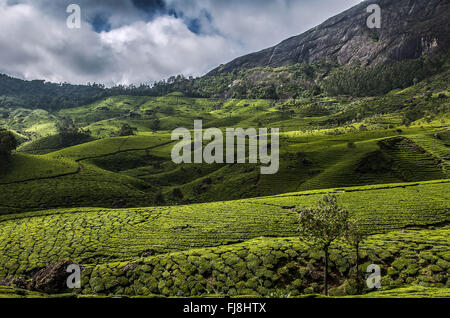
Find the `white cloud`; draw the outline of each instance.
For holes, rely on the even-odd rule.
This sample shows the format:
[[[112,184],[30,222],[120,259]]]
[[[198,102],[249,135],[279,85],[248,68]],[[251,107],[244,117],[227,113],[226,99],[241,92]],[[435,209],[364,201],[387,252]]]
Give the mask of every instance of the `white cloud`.
[[[314,1],[306,0],[167,0],[169,4],[182,11],[187,15],[193,17],[201,15],[201,11],[206,9],[213,18],[211,26],[230,41],[240,45],[241,53],[248,53],[275,45],[289,37],[300,34],[316,26],[327,19],[359,3],[361,0],[318,0]]]
[[[215,59],[224,59],[230,56],[228,42],[223,38],[216,35],[200,36],[190,32],[182,20],[167,16],[162,16],[148,23],[138,22],[106,32],[98,33],[92,31],[89,25],[84,23],[79,31],[66,28],[64,21],[53,19],[38,9],[26,4],[18,5],[0,7],[0,29],[9,31],[0,33],[0,71],[27,79],[41,78],[55,82],[69,81],[75,83],[100,82],[108,84],[126,84],[148,82],[165,78],[170,75],[182,73],[200,75],[216,65]]]
[[[120,82],[127,83],[143,82],[149,79],[160,79],[175,74],[186,74],[201,75],[216,65],[215,59],[223,59],[230,55],[228,43],[223,37],[212,35],[199,36],[191,32],[181,20],[166,16],[162,16],[148,23],[139,22],[100,34],[101,42],[109,46],[117,64],[118,71],[121,75]]]
[[[84,19],[81,29],[75,30],[66,28],[65,3],[46,0],[0,0],[0,72],[27,79],[44,79],[49,81],[78,83],[99,82],[107,85],[152,82],[175,74],[201,75],[215,67],[238,56],[273,45],[288,37],[302,32],[359,1],[355,0],[334,1],[330,0],[314,1],[274,0],[243,1],[239,0],[166,0],[167,7],[182,13],[178,18],[167,15],[161,15],[146,22],[146,14],[132,5],[131,0],[114,2],[98,1],[93,4],[84,0],[79,1]],[[97,12],[105,12],[113,29],[97,34],[86,20]],[[188,20],[198,18],[202,23],[202,31],[199,35],[191,32],[186,24]]]

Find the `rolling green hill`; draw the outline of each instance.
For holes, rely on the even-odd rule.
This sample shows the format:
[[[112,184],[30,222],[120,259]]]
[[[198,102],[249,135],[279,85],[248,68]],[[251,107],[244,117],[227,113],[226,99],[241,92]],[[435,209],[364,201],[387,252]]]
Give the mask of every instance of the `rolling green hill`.
[[[22,276],[64,258],[69,258],[84,265],[84,293],[115,293],[123,295],[147,295],[157,293],[165,295],[176,295],[180,287],[184,295],[196,295],[203,293],[228,293],[234,288],[234,294],[255,294],[268,295],[272,286],[285,282],[283,288],[298,290],[303,285],[306,293],[319,291],[307,284],[311,274],[305,274],[304,280],[292,272],[289,280],[280,280],[284,272],[301,270],[289,258],[302,254],[307,266],[310,258],[317,267],[321,258],[308,250],[296,239],[259,239],[238,245],[233,244],[261,237],[287,237],[296,235],[297,221],[296,213],[291,209],[295,206],[311,206],[324,192],[335,191],[344,206],[364,221],[365,230],[371,234],[388,232],[400,229],[446,224],[450,220],[449,199],[449,180],[420,183],[361,187],[338,190],[321,190],[230,202],[219,202],[186,206],[114,210],[81,208],[68,210],[62,209],[0,216],[0,279],[11,275]],[[448,268],[449,250],[446,244],[447,228],[438,230],[397,232],[372,236],[364,245],[365,257],[381,263],[389,273],[385,281],[391,288],[414,282],[426,283],[430,286],[440,286],[446,282],[437,276],[429,280],[418,274],[430,270],[437,275]],[[192,279],[207,271],[217,280],[212,289],[191,285],[181,288],[175,281],[182,280],[180,271]],[[351,256],[332,258],[336,271],[344,275],[350,268]],[[413,271],[409,267],[414,249],[425,262]],[[242,258],[248,260],[242,264],[244,271],[228,272],[227,267],[242,262]],[[261,271],[261,280],[256,280],[251,286],[251,271]],[[166,272],[173,277],[169,285],[167,280],[158,280]],[[202,259],[211,259],[203,270]],[[131,268],[131,272],[124,275],[124,267]],[[438,267],[428,267],[437,261]],[[411,274],[400,274],[408,269]],[[339,250],[344,246],[339,244],[335,247]],[[175,262],[176,266],[168,267],[171,262]],[[250,260],[253,254],[257,255],[255,260]],[[391,265],[396,271],[388,270]],[[343,253],[350,253],[347,247]],[[265,289],[256,288],[261,284]],[[213,247],[205,250],[195,249]],[[237,285],[243,279],[243,285]]]
[[[22,145],[17,149],[19,153],[33,154],[37,155],[46,154],[72,146],[92,141],[96,138],[84,135],[77,136],[77,138],[69,143],[68,144],[61,140],[61,135],[57,134],[36,139],[26,143]]]
[[[0,230],[1,272],[3,277],[13,274],[22,274],[63,258],[70,258],[78,262],[98,263],[139,258],[146,253],[157,254],[196,248],[224,245],[239,242],[262,236],[271,237],[295,236],[297,229],[297,217],[292,207],[313,205],[325,192],[335,192],[344,206],[364,220],[365,230],[371,234],[387,232],[407,227],[446,224],[450,217],[448,190],[450,184],[448,180],[421,183],[381,185],[331,190],[320,190],[244,200],[169,207],[161,207],[115,210],[88,208],[62,209],[0,216],[1,224]]]
[[[234,296],[240,295],[266,297],[290,297],[305,294],[320,293],[322,286],[315,281],[321,267],[321,255],[313,252],[296,238],[261,238],[238,244],[213,248],[192,250],[153,257],[142,258],[133,262],[118,262],[85,267],[83,278],[85,288],[79,294],[146,296],[154,295],[173,296],[227,295]],[[407,284],[424,286],[432,288],[425,293],[448,298],[449,291],[446,273],[450,265],[446,240],[449,230],[445,228],[440,230],[431,230],[398,232],[370,237],[363,245],[362,268],[372,263],[382,264],[382,291],[402,287]],[[346,277],[351,276],[352,252],[345,244],[339,243],[332,246],[331,259],[332,287],[329,295],[340,296],[352,294],[357,292]]]
[[[4,189],[0,202],[0,211],[7,213],[47,208],[88,206],[99,207],[138,207],[160,204],[168,205],[181,203],[222,201],[317,189],[389,183],[432,180],[448,178],[448,162],[447,129],[413,127],[404,129],[401,133],[395,130],[383,130],[354,132],[350,131],[339,135],[330,135],[325,132],[309,133],[287,133],[281,136],[280,169],[276,175],[259,175],[259,165],[249,164],[241,165],[219,164],[188,164],[176,165],[171,160],[170,153],[174,144],[170,139],[170,133],[144,133],[134,136],[101,139],[42,155],[25,155],[22,146],[13,158],[6,174],[0,178],[0,189]]]
[[[22,143],[9,159],[5,174],[0,175],[0,281],[11,276],[28,279],[38,270],[63,259],[69,259],[83,266],[82,289],[72,296],[102,295],[137,296],[235,296],[294,297],[321,292],[322,254],[308,247],[298,239],[298,207],[312,207],[326,193],[335,193],[341,204],[361,220],[365,233],[371,236],[361,245],[361,272],[370,264],[379,264],[382,269],[383,290],[373,293],[374,297],[400,295],[448,297],[450,199],[449,194],[450,134],[449,64],[444,62],[441,70],[407,88],[403,86],[381,96],[333,96],[322,93],[313,78],[303,79],[304,66],[244,70],[241,75],[259,84],[241,94],[255,99],[188,97],[176,92],[161,96],[138,96],[137,90],[78,87],[73,94],[88,90],[82,105],[67,105],[45,110],[1,105],[0,126],[14,131]],[[276,175],[261,175],[259,164],[174,164],[171,159],[171,130],[180,127],[192,129],[195,119],[203,119],[203,127],[280,128],[280,169]],[[340,241],[331,247],[331,295],[340,296],[355,294],[352,281],[354,252],[346,242]],[[311,88],[311,94],[301,94],[289,99],[256,99],[269,92],[258,86],[274,74],[281,86],[283,75],[299,72],[297,80]],[[56,128],[67,117],[86,135],[65,145]],[[45,295],[0,287],[0,295],[38,297]],[[130,125],[135,135],[117,137],[124,124]],[[327,71],[324,65],[314,65],[316,78]],[[229,73],[210,80],[213,87],[219,81]],[[350,69],[348,74],[361,71]]]

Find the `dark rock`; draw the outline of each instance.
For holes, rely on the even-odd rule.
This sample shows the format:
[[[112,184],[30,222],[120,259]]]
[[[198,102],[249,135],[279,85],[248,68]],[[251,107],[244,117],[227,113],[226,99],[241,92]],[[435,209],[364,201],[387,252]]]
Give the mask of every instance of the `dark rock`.
[[[115,201],[112,206],[114,208],[115,208],[119,209],[125,207],[127,204],[126,200],[122,199],[123,200]]]
[[[0,282],[0,286],[5,286],[14,288],[25,289],[29,289],[30,285],[25,279],[17,277],[9,277],[4,280],[1,280]]]
[[[147,250],[143,252],[142,251],[141,257],[146,257],[153,256],[157,254],[155,250],[151,249],[149,249]],[[125,272],[125,267],[124,270]]]
[[[33,275],[31,285],[31,289],[49,294],[53,294],[58,293],[67,289],[67,279],[70,274],[67,271],[68,266],[74,264],[74,262],[69,260],[62,260],[51,264],[45,268],[40,270]]]
[[[134,270],[136,268],[137,268],[138,265],[135,263],[129,263],[131,264],[127,264],[123,269],[123,272],[127,273],[126,272]]]
[[[279,67],[304,62],[310,63],[324,59],[336,61],[342,65],[358,62],[364,65],[372,65],[387,64],[401,60],[415,58],[432,53],[438,49],[445,49],[450,48],[450,2],[446,0],[374,0],[369,2],[365,1],[342,13],[328,20],[322,24],[300,35],[292,37],[273,47],[238,58],[227,64],[220,66],[207,75],[211,75],[258,67]],[[369,4],[378,4],[381,8],[381,14],[382,24],[380,29],[368,29],[366,22],[370,14],[366,10]]]

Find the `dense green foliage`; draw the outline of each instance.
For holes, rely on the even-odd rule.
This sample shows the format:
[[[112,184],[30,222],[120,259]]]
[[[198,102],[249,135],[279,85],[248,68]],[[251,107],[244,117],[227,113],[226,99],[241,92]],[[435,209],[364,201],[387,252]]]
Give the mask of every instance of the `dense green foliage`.
[[[20,275],[39,268],[63,258],[68,258],[78,262],[95,264],[132,259],[147,255],[162,254],[173,251],[180,251],[189,249],[225,245],[260,237],[289,237],[296,236],[299,223],[294,206],[312,206],[323,196],[324,191],[312,191],[274,197],[259,198],[228,202],[220,202],[182,206],[114,210],[87,208],[63,209],[0,216],[0,278],[15,274]],[[445,181],[416,184],[386,185],[330,191],[335,193],[341,203],[351,214],[364,220],[363,227],[368,234],[383,233],[411,226],[438,225],[450,221],[449,182]],[[114,189],[105,191],[99,188],[94,190],[108,199],[107,195],[114,195]],[[87,195],[71,190],[70,195],[80,196],[80,200]],[[55,204],[63,205],[62,201]],[[89,184],[81,189],[88,188]]]
[[[355,66],[345,66],[334,70],[330,74],[323,82],[323,86],[326,93],[332,96],[337,95],[366,96],[372,96],[385,94],[394,89],[402,89],[413,85],[431,76],[440,72],[448,57],[444,55],[430,58],[426,57],[419,59],[402,61],[392,65],[381,65],[373,67]]]
[[[328,296],[328,275],[329,249],[332,243],[339,238],[344,237],[349,228],[349,212],[338,205],[336,196],[328,194],[323,197],[319,202],[317,208],[308,208],[304,207],[299,209],[299,225],[300,239],[304,241],[307,244],[324,252],[325,256],[324,271],[324,294]]]
[[[445,139],[435,139],[433,132],[438,130],[429,130],[428,134],[423,134],[426,130],[409,128],[403,132],[404,138],[395,137],[398,133],[394,130],[349,133],[331,137],[327,135],[290,137],[282,140],[279,174],[271,176],[260,176],[258,165],[250,164],[241,165],[219,164],[190,164],[176,165],[171,160],[170,152],[174,144],[168,133],[140,134],[136,136],[102,139],[67,148],[42,156],[13,155],[12,163],[7,173],[0,181],[0,188],[5,189],[0,200],[0,210],[10,212],[48,207],[75,207],[82,203],[89,206],[117,207],[145,206],[156,203],[154,196],[159,195],[158,203],[170,204],[219,201],[314,189],[448,178]],[[59,145],[59,140],[48,137],[41,141],[49,141],[39,149],[35,143],[26,144],[18,149],[22,152],[35,153]],[[433,146],[442,152],[427,152],[410,140],[427,136],[428,150]],[[116,178],[115,191],[108,193],[110,184]],[[100,192],[88,190],[102,186],[103,182],[108,182]],[[80,187],[76,195],[69,193],[74,186]],[[125,198],[110,199],[111,196],[121,196]],[[136,195],[131,195],[131,189],[137,190]],[[354,147],[347,147],[350,139]]]
[[[258,238],[243,243],[211,248],[196,249],[153,256],[150,250],[141,257],[114,262],[107,262],[99,264],[83,264],[82,277],[82,289],[74,292],[80,294],[90,295],[143,296],[192,296],[211,295],[283,297],[317,293],[322,289],[323,281],[318,274],[323,267],[322,254],[310,249],[296,238]],[[369,264],[379,264],[381,268],[382,282],[382,290],[403,287],[411,284],[437,288],[449,287],[449,281],[446,273],[450,267],[450,254],[446,245],[449,228],[431,230],[399,231],[387,234],[371,236],[361,245],[361,270],[365,271]],[[356,291],[352,278],[353,258],[354,250],[342,242],[336,242],[330,248],[331,296],[355,295]],[[20,267],[17,276],[27,277],[20,274]]]
[[[0,131],[0,175],[5,173],[8,163],[9,165],[12,150],[16,149],[17,145],[17,141],[15,137],[11,132],[5,131]]]
[[[450,66],[444,56],[370,68],[358,66],[344,67],[326,61],[276,68],[260,68],[197,78],[174,77],[151,86],[105,88],[99,85],[77,86],[22,81],[0,76],[0,125],[13,133],[0,132],[0,140],[9,159],[0,180],[0,280],[12,275],[29,280],[32,274],[52,263],[69,259],[82,265],[83,287],[74,297],[91,295],[162,296],[190,296],[209,295],[287,297],[318,293],[323,289],[324,254],[301,241],[313,239],[303,231],[299,239],[297,207],[313,207],[326,193],[334,195],[352,220],[358,220],[356,233],[329,242],[330,295],[342,296],[364,291],[355,279],[371,264],[380,264],[382,271],[382,291],[372,293],[376,298],[399,294],[406,295],[448,296],[450,198],[449,194],[450,143],[448,127],[450,112],[449,95]],[[194,119],[203,119],[203,127],[280,127],[280,169],[277,175],[261,175],[259,164],[174,164],[171,159],[172,142],[170,131],[179,127],[193,128]],[[46,295],[13,288],[0,288],[0,296],[42,297]],[[312,230],[321,237],[331,234],[327,230],[342,223],[332,222],[329,227],[315,224]],[[15,150],[12,135],[21,145]]]
[[[103,87],[98,85],[85,86],[81,85],[72,85],[67,83],[61,84],[55,84],[46,82],[42,80],[24,81],[0,74],[0,106],[11,107],[20,107],[41,108],[49,110],[57,110],[62,108],[73,107],[78,105],[92,102],[97,99],[101,98],[105,96]]]
[[[295,239],[289,238],[279,238],[275,239],[261,238],[240,244],[215,248],[189,251],[139,259],[132,262],[111,263],[85,268],[83,275],[84,288],[80,293],[89,294],[144,296],[152,295],[175,296],[195,296],[213,294],[283,297],[304,294],[320,293],[323,283],[318,274],[323,266],[321,253],[317,253]],[[450,287],[446,273],[450,266],[448,250],[445,246],[449,228],[440,230],[397,232],[372,237],[362,245],[362,262],[361,269],[365,270],[369,264],[376,263],[382,266],[382,285],[384,290],[401,287],[407,284],[417,284],[430,287]],[[332,246],[330,260],[332,282],[331,295],[351,295],[356,293],[354,282],[350,279],[352,267],[352,249],[341,242]]]
[[[60,84],[49,83],[42,80],[24,81],[0,74],[0,107],[44,109],[48,111],[55,111],[88,104],[105,97],[122,95],[139,96],[164,96],[170,93],[179,92],[188,97],[221,98],[280,99],[307,97],[318,95],[323,91],[330,96],[340,95],[363,96],[372,96],[385,94],[393,89],[406,88],[431,76],[443,71],[443,67],[448,61],[448,52],[441,52],[438,56],[422,58],[398,62],[392,65],[382,65],[373,67],[355,66],[340,66],[336,63],[328,61],[315,62],[311,64],[303,63],[277,68],[257,68],[205,76],[196,78],[179,75],[150,85],[146,84],[125,86],[121,85],[109,88],[99,84],[80,85]]]

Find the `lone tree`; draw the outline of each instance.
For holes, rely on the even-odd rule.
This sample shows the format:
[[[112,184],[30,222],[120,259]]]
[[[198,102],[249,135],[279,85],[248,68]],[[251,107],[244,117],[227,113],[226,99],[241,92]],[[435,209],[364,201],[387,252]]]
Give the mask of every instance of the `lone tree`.
[[[135,135],[134,129],[127,123],[126,123],[122,125],[119,132],[119,136],[130,136]]]
[[[16,149],[17,145],[17,141],[13,133],[12,133],[8,131],[0,131],[0,173],[3,174],[6,170],[7,165],[10,161],[11,155],[12,150]]]
[[[359,270],[360,257],[359,253],[359,249],[360,245],[367,237],[367,235],[363,229],[361,221],[358,219],[352,219],[348,221],[347,230],[345,235],[347,240],[355,249],[356,256],[355,265],[355,272],[356,276],[357,288],[358,292],[360,292],[362,288],[362,282]]]
[[[76,126],[74,122],[71,118],[66,117],[56,124],[56,126],[59,136],[61,145],[66,146],[71,146],[77,144],[81,140],[86,138],[90,136],[90,131],[81,129]]]
[[[173,191],[173,196],[178,199],[183,199],[184,196],[183,195],[182,191],[178,188],[174,188]]]
[[[344,236],[348,227],[349,214],[347,210],[339,206],[338,206],[336,195],[327,194],[319,202],[317,208],[302,208],[298,211],[299,219],[299,223],[300,239],[306,243],[316,248],[323,250],[325,255],[324,278],[324,291],[325,295],[328,295],[328,275],[329,249],[330,245],[337,239]]]
[[[150,127],[149,128],[154,132],[156,132],[160,130],[161,126],[160,118],[159,120],[156,116],[150,124]]]

